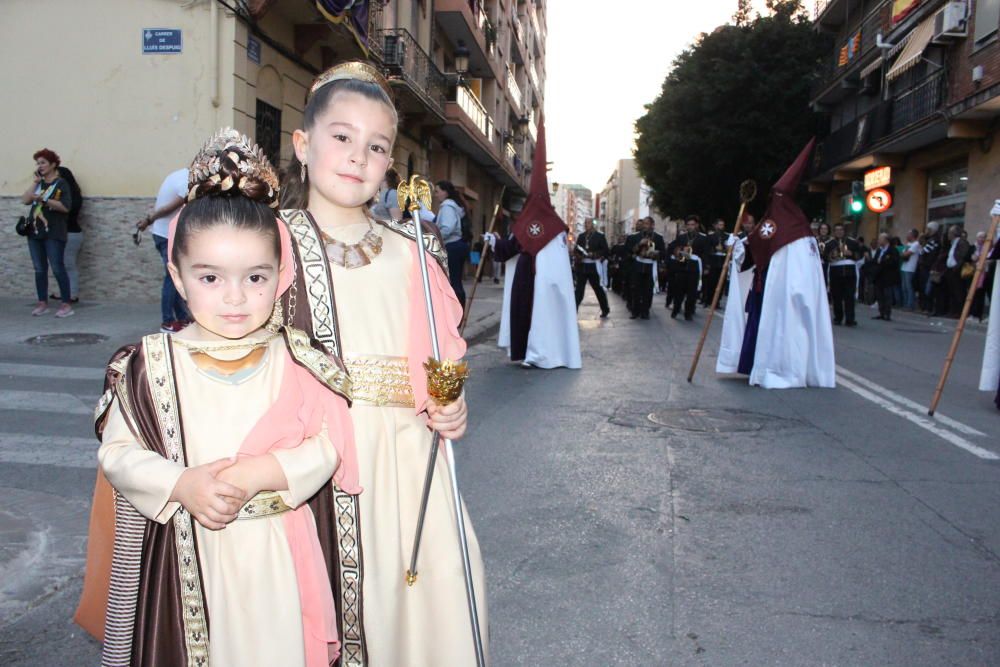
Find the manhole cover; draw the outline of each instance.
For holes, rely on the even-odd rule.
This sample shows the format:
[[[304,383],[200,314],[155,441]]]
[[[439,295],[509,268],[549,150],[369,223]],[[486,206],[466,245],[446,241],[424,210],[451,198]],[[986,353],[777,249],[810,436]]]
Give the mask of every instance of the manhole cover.
[[[920,328],[911,328],[895,327],[896,331],[908,333],[927,334],[935,334],[937,335],[947,333],[942,330],[935,330]]]
[[[99,334],[85,333],[60,333],[58,334],[48,334],[35,336],[26,340],[26,344],[58,347],[65,346],[94,344],[104,342],[108,340],[108,336]]]
[[[655,424],[675,429],[696,432],[718,433],[749,432],[761,430],[767,421],[772,421],[773,417],[742,411],[732,411],[717,409],[665,409],[652,412],[646,418]]]

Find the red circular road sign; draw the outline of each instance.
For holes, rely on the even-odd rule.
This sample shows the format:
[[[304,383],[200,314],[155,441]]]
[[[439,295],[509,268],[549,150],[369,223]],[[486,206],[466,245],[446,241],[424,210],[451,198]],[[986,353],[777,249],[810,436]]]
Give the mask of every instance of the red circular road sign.
[[[866,202],[868,207],[872,212],[881,213],[889,209],[892,205],[892,197],[890,192],[883,188],[877,188],[867,193]]]

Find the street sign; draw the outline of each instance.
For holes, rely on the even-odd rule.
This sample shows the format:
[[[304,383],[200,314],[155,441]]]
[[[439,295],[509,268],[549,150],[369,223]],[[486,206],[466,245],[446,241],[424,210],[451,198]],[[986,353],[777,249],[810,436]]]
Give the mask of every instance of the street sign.
[[[247,47],[247,55],[249,60],[259,65],[261,62],[261,45],[259,41],[252,36],[248,36]]]
[[[142,32],[142,54],[180,54],[182,51],[182,31],[179,29],[145,28]]]
[[[891,184],[892,171],[890,166],[883,166],[867,171],[864,176],[864,188],[866,192],[878,188],[883,188]]]
[[[892,196],[888,191],[882,188],[876,188],[867,194],[866,202],[869,209],[876,213],[882,213],[889,209],[892,205]]]

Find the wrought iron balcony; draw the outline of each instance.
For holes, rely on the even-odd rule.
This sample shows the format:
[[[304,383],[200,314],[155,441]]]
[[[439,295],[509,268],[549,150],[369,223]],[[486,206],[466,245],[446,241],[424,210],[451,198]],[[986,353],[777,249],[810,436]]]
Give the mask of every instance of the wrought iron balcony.
[[[910,87],[896,94],[892,101],[892,132],[899,132],[935,114],[941,109],[946,97],[946,89],[947,81],[944,68],[937,71],[916,82]]]
[[[506,82],[508,91],[515,104],[516,110],[519,114],[523,109],[522,94],[515,77],[509,66],[506,66]]]
[[[447,85],[445,77],[415,39],[406,29],[395,29],[380,30],[376,41],[383,47],[383,61],[391,80],[401,81],[405,84],[409,92],[437,115],[443,118]]]

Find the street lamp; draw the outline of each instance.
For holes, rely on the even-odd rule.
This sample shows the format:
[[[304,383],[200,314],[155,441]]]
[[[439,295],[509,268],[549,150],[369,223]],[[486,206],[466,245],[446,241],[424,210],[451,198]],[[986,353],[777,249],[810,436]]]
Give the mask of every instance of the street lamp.
[[[470,52],[463,40],[458,40],[456,48],[454,52],[455,60],[455,66],[460,82],[464,80],[464,76],[469,70],[469,60]]]

